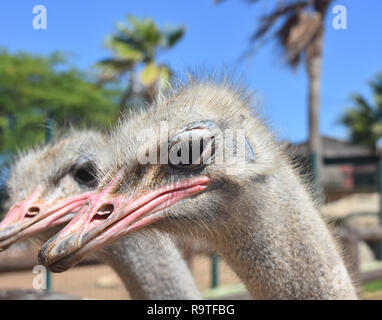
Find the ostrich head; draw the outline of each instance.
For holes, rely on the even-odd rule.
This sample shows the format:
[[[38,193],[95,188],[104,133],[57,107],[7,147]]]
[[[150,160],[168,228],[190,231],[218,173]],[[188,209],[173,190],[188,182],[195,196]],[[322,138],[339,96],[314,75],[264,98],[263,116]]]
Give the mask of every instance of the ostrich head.
[[[20,155],[12,167],[8,183],[10,197],[9,201],[13,204],[0,225],[0,250],[4,250],[18,240],[25,239],[42,232],[46,232],[48,239],[52,234],[52,230],[57,226],[67,222],[73,217],[74,213],[88,199],[89,191],[95,188],[96,182],[94,175],[94,168],[93,159],[96,146],[102,143],[103,136],[95,131],[81,131],[71,130],[71,131],[45,146],[33,149]]]
[[[137,229],[151,225],[166,231],[171,230],[217,241],[231,226],[237,226],[237,222],[245,224],[248,213],[245,209],[247,185],[262,185],[264,178],[277,164],[281,157],[271,135],[260,120],[253,117],[248,107],[251,103],[250,96],[225,84],[195,83],[179,88],[170,95],[159,100],[155,106],[133,117],[121,121],[109,136],[108,147],[97,155],[97,175],[100,179],[99,189],[88,198],[88,205],[81,208],[80,212],[65,228],[42,247],[39,254],[39,260],[53,271],[60,272],[69,268],[89,253]]]

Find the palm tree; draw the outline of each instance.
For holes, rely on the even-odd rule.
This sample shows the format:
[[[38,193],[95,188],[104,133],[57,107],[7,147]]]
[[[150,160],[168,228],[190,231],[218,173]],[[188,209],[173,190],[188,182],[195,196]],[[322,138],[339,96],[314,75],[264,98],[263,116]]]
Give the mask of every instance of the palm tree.
[[[359,94],[353,94],[352,97],[353,106],[347,109],[344,115],[340,120],[341,123],[348,127],[350,131],[352,142],[359,143],[368,146],[376,155],[377,149],[377,142],[382,136],[382,72],[376,76],[375,80],[371,81],[370,84],[373,94],[374,100],[373,104],[369,103],[366,98],[365,98]]]
[[[260,19],[260,24],[251,37],[247,54],[252,52],[260,42],[260,40],[268,40],[270,36],[276,40],[280,46],[285,56],[287,64],[294,69],[304,61],[309,79],[309,147],[314,178],[317,179],[318,175],[318,171],[321,163],[321,149],[319,127],[320,85],[321,77],[321,67],[324,29],[324,22],[329,6],[335,0],[286,0],[284,1],[278,1],[273,10],[269,13],[262,15]],[[261,2],[258,0],[244,0],[250,3],[256,3]],[[225,0],[214,0],[220,2]]]
[[[120,100],[120,110],[123,110],[127,104],[134,96],[135,91],[140,90],[140,96],[146,101],[150,101],[155,95],[160,87],[166,84],[170,80],[172,72],[168,66],[164,64],[157,64],[156,59],[157,55],[173,47],[182,37],[185,31],[183,27],[169,28],[159,29],[153,20],[149,18],[143,19],[138,19],[130,15],[127,18],[127,23],[116,23],[117,32],[113,35],[109,35],[106,40],[106,45],[113,53],[112,57],[100,61],[97,65],[100,71],[99,82],[103,83],[107,81],[123,80],[127,76],[128,83],[125,91]]]

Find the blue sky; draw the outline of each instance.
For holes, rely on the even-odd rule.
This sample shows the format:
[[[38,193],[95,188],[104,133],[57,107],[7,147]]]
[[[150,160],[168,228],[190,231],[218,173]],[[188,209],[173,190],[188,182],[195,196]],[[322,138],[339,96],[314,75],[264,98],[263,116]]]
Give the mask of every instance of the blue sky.
[[[71,62],[85,70],[90,69],[95,62],[110,55],[102,45],[104,36],[114,30],[114,22],[123,20],[127,13],[140,17],[153,17],[160,25],[184,25],[187,29],[185,37],[172,51],[160,56],[160,60],[168,62],[175,71],[181,72],[187,69],[203,66],[215,70],[234,66],[246,47],[249,37],[257,22],[258,15],[271,7],[273,0],[263,0],[261,5],[251,6],[240,0],[228,0],[220,5],[215,5],[212,0],[195,0],[191,1],[171,0],[144,0],[136,1],[120,0],[96,1],[84,0],[80,1],[66,0],[2,0],[2,17],[0,21],[0,44],[13,52],[21,49],[29,52],[46,54],[58,49],[71,54]],[[326,28],[322,77],[321,132],[328,135],[345,138],[347,134],[346,129],[336,123],[343,110],[350,104],[349,95],[355,91],[370,97],[367,83],[378,71],[382,71],[382,43],[381,39],[382,21],[382,1],[378,0],[359,1],[339,0],[334,3],[345,5],[347,9],[347,30],[335,30],[331,25],[334,15],[330,12],[326,21]],[[281,138],[296,141],[304,140],[307,136],[307,81],[304,67],[294,72],[285,66],[274,43],[261,48],[250,65],[239,64],[238,71],[250,88],[257,92],[263,113],[273,125]],[[48,13],[48,30],[33,30],[32,25],[33,14],[32,7],[39,4],[45,5]]]

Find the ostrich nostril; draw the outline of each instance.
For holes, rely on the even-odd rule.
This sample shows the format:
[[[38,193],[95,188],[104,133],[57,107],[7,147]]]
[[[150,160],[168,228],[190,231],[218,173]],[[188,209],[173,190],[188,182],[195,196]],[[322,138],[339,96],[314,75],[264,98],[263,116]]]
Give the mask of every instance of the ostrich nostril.
[[[30,217],[28,218],[35,217],[38,213],[39,215],[40,209],[40,208],[35,206],[33,207],[28,208],[27,215],[26,213],[25,217]]]
[[[103,220],[107,219],[114,210],[114,206],[111,204],[104,204],[98,209],[96,213],[93,217],[93,220]]]

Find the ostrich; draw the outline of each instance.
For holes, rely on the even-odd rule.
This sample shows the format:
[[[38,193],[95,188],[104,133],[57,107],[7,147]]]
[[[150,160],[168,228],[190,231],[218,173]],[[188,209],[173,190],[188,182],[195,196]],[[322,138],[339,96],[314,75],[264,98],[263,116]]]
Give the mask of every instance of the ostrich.
[[[62,272],[96,249],[117,240],[138,229],[155,229],[174,234],[197,238],[207,242],[218,251],[241,279],[254,298],[261,299],[357,299],[357,293],[336,244],[323,220],[318,213],[311,196],[286,154],[261,119],[251,113],[252,98],[248,92],[227,82],[191,80],[188,84],[181,84],[159,100],[149,109],[120,122],[108,137],[108,147],[97,158],[98,177],[102,177],[97,191],[89,197],[88,206],[84,206],[76,217],[59,233],[41,247],[38,259],[53,272]]]
[[[64,226],[73,216],[73,211],[78,210],[87,198],[90,190],[95,189],[94,162],[96,148],[104,144],[104,138],[100,133],[89,130],[73,130],[60,138],[44,147],[31,150],[21,155],[12,168],[8,184],[11,202],[15,204],[10,210],[0,225],[0,248],[4,249],[17,241],[32,237],[41,245]],[[96,252],[96,256],[111,266],[121,278],[133,299],[200,299],[200,295],[190,272],[171,239],[167,236],[157,232],[145,237],[141,232],[137,232],[133,237],[121,239],[110,246]]]

